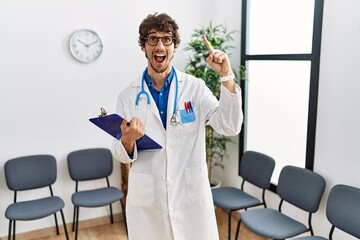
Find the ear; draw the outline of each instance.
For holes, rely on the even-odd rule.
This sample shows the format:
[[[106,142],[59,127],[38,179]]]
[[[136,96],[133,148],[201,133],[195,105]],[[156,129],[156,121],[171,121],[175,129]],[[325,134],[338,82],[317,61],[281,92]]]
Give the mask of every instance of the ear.
[[[145,53],[145,57],[148,58],[147,55],[145,47],[141,47],[141,50]]]

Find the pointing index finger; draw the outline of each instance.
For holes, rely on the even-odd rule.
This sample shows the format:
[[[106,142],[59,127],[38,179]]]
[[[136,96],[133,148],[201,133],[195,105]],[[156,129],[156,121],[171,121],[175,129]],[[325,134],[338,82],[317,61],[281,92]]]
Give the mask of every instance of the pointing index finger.
[[[214,50],[211,44],[207,39],[205,35],[204,36],[203,34],[202,39],[204,43],[208,49],[211,55],[212,54],[214,53]]]

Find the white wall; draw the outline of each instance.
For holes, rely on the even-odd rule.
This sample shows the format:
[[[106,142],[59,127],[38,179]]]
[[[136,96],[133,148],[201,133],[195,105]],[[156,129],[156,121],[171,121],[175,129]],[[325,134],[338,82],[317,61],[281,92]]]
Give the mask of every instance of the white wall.
[[[360,165],[359,157],[360,153],[360,109],[360,97],[358,93],[360,88],[360,74],[359,70],[360,62],[360,1],[356,0],[325,0],[324,9],[322,41],[320,71],[317,123],[314,170],[324,176],[327,182],[326,190],[319,211],[313,216],[315,233],[324,236],[328,235],[330,225],[325,215],[326,200],[330,189],[334,184],[349,184],[360,188],[360,177],[359,173]],[[223,185],[240,186],[241,178],[237,176],[238,165],[237,161],[228,161],[224,172],[218,171],[217,176],[222,179]],[[270,207],[277,208],[280,198],[268,191],[267,198]],[[300,217],[306,224],[307,218],[303,213],[295,210],[291,206],[285,205],[285,211],[290,211],[293,216]],[[355,239],[337,230],[334,235],[334,239]],[[247,188],[254,193],[261,195],[251,187]]]
[[[96,147],[111,147],[112,139],[90,123],[87,119],[98,115],[101,106],[110,112],[114,111],[117,94],[141,73],[146,64],[146,60],[137,43],[139,23],[151,12],[166,12],[173,16],[179,25],[182,42],[172,62],[180,69],[184,69],[189,53],[183,51],[184,44],[189,41],[193,29],[206,25],[212,20],[214,24],[227,23],[229,29],[240,29],[240,2],[235,0],[168,1],[162,0],[147,1],[85,0],[55,0],[51,1],[41,0],[28,1],[24,0],[0,0],[0,116],[1,120],[0,129],[0,223],[0,236],[7,236],[7,223],[4,213],[7,205],[13,201],[13,194],[6,187],[3,169],[6,160],[20,156],[42,153],[55,155],[58,162],[58,178],[54,188],[55,193],[61,196],[65,202],[65,216],[68,222],[72,222],[72,211],[71,194],[75,188],[67,172],[66,156],[71,151],[83,148]],[[91,64],[82,64],[73,59],[68,49],[68,43],[71,33],[82,28],[88,28],[97,32],[103,40],[104,48],[101,57]],[[53,226],[53,217],[27,223],[18,223],[16,232],[21,232]],[[79,219],[87,219],[107,215],[107,208],[83,211]],[[119,163],[115,162],[112,182],[120,187],[120,178]],[[29,198],[35,195],[32,191],[19,194],[19,199]],[[238,67],[240,59],[239,53],[232,56],[234,65]],[[117,203],[114,210],[119,212],[120,208]],[[237,157],[236,146],[232,154]],[[241,45],[237,39],[237,47]]]
[[[72,219],[72,206],[70,198],[74,186],[67,172],[66,157],[69,152],[80,148],[95,147],[110,147],[112,139],[90,124],[87,119],[98,114],[101,106],[113,112],[118,92],[141,73],[146,63],[144,56],[137,44],[138,25],[147,14],[153,12],[167,12],[177,20],[183,41],[179,48],[173,61],[175,66],[184,69],[188,53],[183,51],[184,44],[189,41],[192,30],[206,24],[211,20],[215,23],[227,23],[229,29],[240,29],[241,11],[241,2],[236,0],[167,1],[163,0],[145,1],[55,0],[51,1],[41,0],[28,1],[22,0],[0,0],[0,116],[1,120],[0,129],[0,223],[0,236],[7,235],[7,222],[4,216],[5,207],[14,200],[12,194],[6,187],[3,171],[3,165],[7,159],[29,154],[44,153],[54,154],[58,161],[58,178],[54,189],[56,193],[64,198],[66,219],[70,223]],[[359,106],[360,99],[356,92],[360,87],[360,74],[357,70],[360,65],[360,2],[356,0],[326,0],[324,10],[317,128],[315,162],[315,170],[323,175],[327,181],[327,188],[320,211],[314,216],[316,233],[327,236],[329,225],[324,214],[325,200],[331,186],[337,183],[345,183],[360,187],[360,177],[357,170],[360,169],[359,154],[360,119]],[[80,64],[71,57],[68,48],[68,43],[71,33],[80,28],[89,28],[99,33],[104,43],[104,50],[100,58],[91,64]],[[222,179],[223,185],[239,186],[241,178],[237,176],[238,168],[238,144],[229,145],[229,160],[224,171],[217,169],[214,174]],[[17,227],[18,232],[28,231],[53,225],[53,218],[48,218],[27,224],[19,223]],[[106,215],[108,209],[92,209],[81,214],[81,220]],[[119,164],[115,162],[114,173],[111,181],[120,187]],[[270,207],[276,208],[279,200],[276,195],[269,193],[267,197]],[[233,65],[238,66],[240,53],[236,52],[232,56]],[[338,239],[350,239],[345,235],[338,234]],[[32,193],[23,193],[22,197],[30,197]],[[235,45],[240,46],[240,34]],[[115,210],[120,211],[117,205]]]

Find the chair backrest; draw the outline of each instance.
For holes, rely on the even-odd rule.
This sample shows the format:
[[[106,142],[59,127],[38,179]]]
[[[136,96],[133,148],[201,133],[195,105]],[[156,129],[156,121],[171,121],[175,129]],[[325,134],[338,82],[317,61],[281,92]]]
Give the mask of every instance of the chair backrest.
[[[4,166],[5,177],[7,185],[9,189],[15,191],[28,190],[33,189],[40,188],[52,185],[56,181],[57,175],[57,166],[55,157],[50,155],[30,155],[32,156],[27,156],[15,158],[7,161]]]
[[[358,238],[360,238],[360,189],[355,187],[339,184],[333,187],[330,192],[328,198],[326,212],[327,217],[330,222],[333,226]]]
[[[254,151],[248,151],[243,154],[241,159],[240,166],[240,175],[244,180],[249,182],[263,189],[268,189],[270,185],[271,176],[272,176],[275,165],[274,159],[267,155]]]
[[[324,178],[320,175],[308,169],[292,166],[285,166],[281,171],[279,178],[277,189],[278,195],[284,200],[310,213],[314,213],[318,210],[320,203],[322,197],[325,189],[326,183]]]
[[[108,177],[112,173],[113,167],[113,161],[112,154],[110,150],[106,148],[91,148],[89,149],[84,149],[72,152],[68,154],[67,160],[68,164],[68,168],[70,175],[71,179],[75,181],[80,181],[93,180]]]

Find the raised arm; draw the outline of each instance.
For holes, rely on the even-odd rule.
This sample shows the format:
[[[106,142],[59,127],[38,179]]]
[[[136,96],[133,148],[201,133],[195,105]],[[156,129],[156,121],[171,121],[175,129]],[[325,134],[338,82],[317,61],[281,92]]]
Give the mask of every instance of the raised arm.
[[[210,67],[214,69],[220,76],[220,80],[222,81],[223,86],[229,90],[230,92],[235,93],[235,86],[234,77],[235,77],[232,71],[231,64],[228,55],[224,52],[220,50],[216,49],[214,49],[211,45],[211,44],[207,39],[205,35],[204,36],[203,34],[202,39],[209,51],[209,55],[206,60]]]

